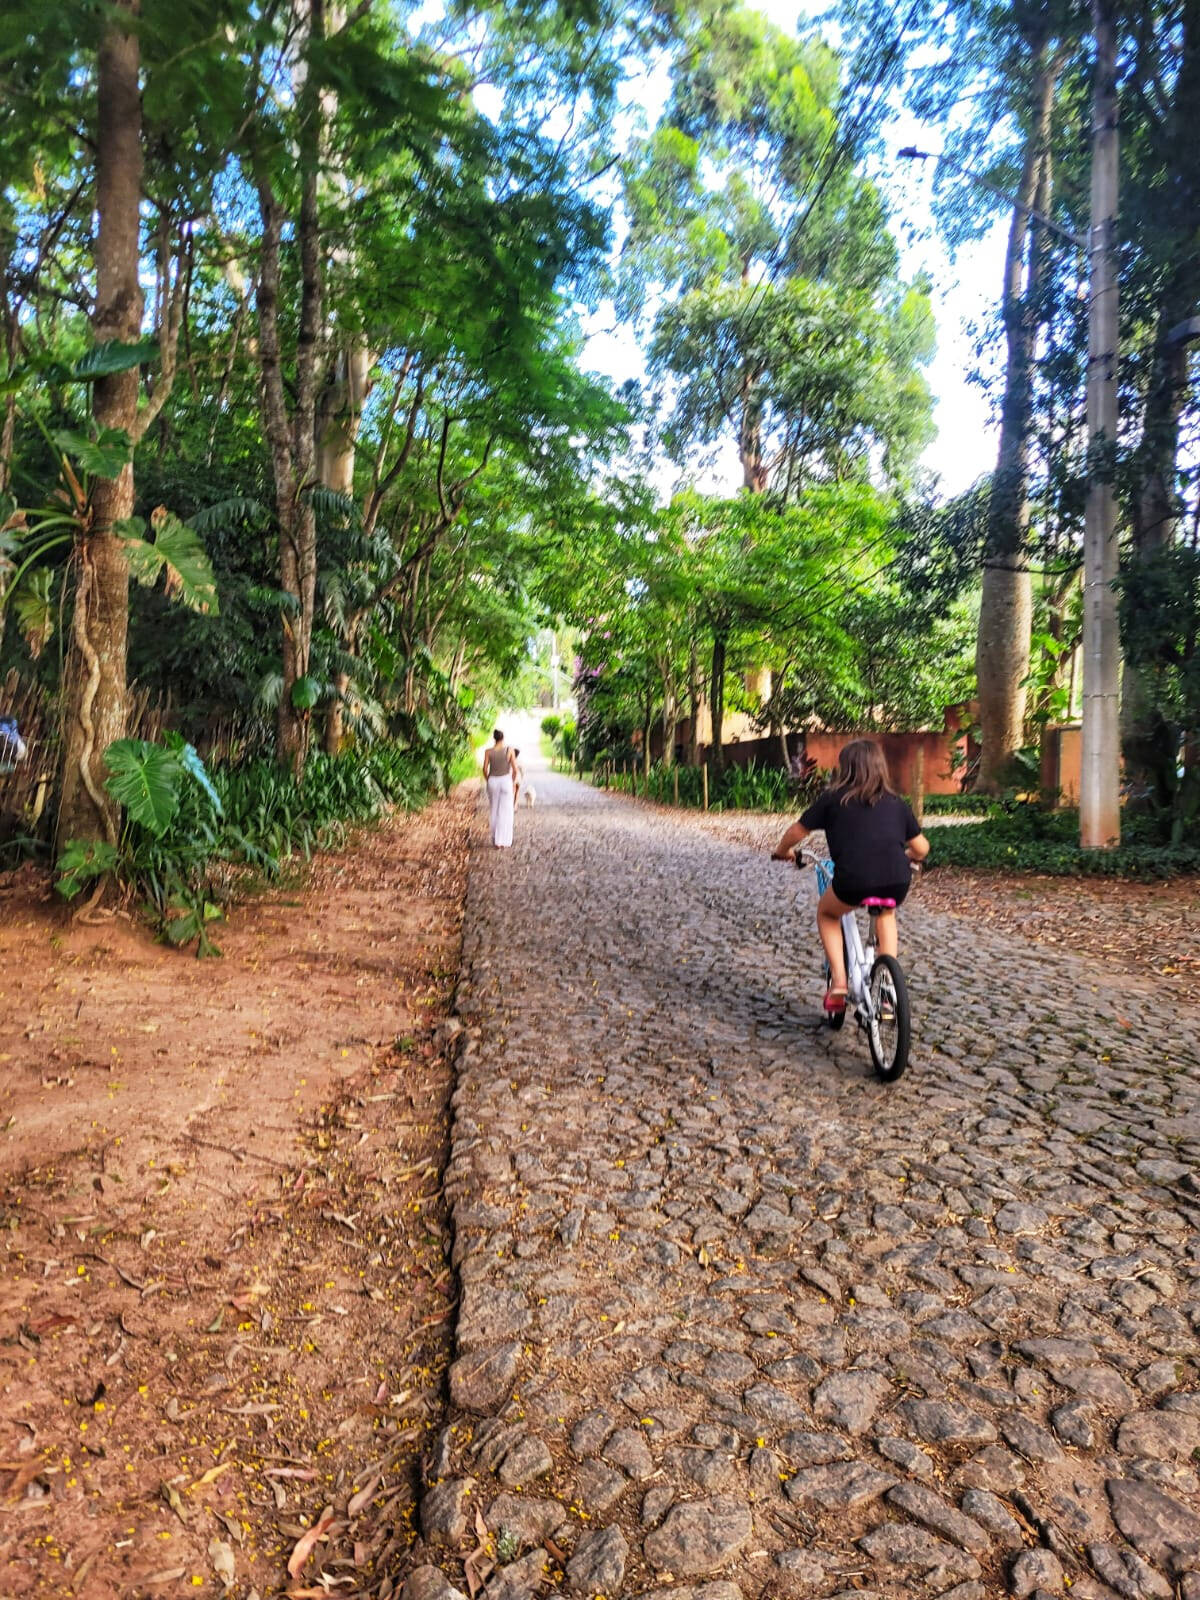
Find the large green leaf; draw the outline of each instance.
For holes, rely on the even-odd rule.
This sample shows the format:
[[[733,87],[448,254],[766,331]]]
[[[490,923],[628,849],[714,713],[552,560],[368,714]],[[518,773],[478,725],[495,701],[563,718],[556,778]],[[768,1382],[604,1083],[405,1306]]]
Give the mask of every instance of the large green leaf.
[[[165,741],[180,764],[193,778],[209,799],[218,817],[223,817],[224,809],[220,796],[213,784],[202,759],[193,745],[185,740],[179,733],[172,731],[165,734]]]
[[[158,349],[157,339],[147,337],[132,343],[114,340],[101,343],[85,353],[73,367],[71,377],[78,381],[89,381],[126,371],[156,359]]]
[[[180,893],[171,897],[169,904],[171,913],[163,923],[163,931],[167,939],[176,946],[180,946],[198,939],[197,957],[219,956],[222,952],[207,934],[208,925],[224,918],[224,913],[220,907],[200,896]]]
[[[132,447],[128,434],[121,429],[103,429],[96,440],[73,430],[57,430],[52,436],[54,444],[86,473],[92,476],[115,479],[132,459]]]
[[[291,703],[294,708],[300,710],[311,710],[317,703],[321,693],[321,682],[310,676],[302,676],[293,683],[291,693]]]
[[[160,838],[178,811],[180,782],[184,771],[173,753],[160,745],[141,740],[126,739],[113,742],[105,751],[105,761],[110,775],[104,785],[132,819]]]
[[[198,533],[161,507],[152,514],[153,542],[136,535],[126,535],[125,540],[131,571],[138,582],[151,587],[165,570],[166,593],[193,611],[214,616],[218,613],[217,591],[210,561]],[[122,527],[142,531],[145,526],[136,519],[132,519]]]
[[[71,899],[89,882],[113,870],[119,861],[119,851],[106,841],[86,840],[69,840],[55,865],[59,875],[55,885],[64,898]]]

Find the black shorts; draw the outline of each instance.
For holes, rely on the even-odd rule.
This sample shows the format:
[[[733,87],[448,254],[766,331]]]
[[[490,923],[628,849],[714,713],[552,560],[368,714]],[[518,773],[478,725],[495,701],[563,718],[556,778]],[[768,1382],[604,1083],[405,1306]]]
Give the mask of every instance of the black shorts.
[[[856,884],[839,875],[836,868],[832,880],[832,889],[837,898],[845,904],[857,907],[867,898],[892,899],[899,906],[905,900],[910,887],[910,881],[883,886],[864,886]]]

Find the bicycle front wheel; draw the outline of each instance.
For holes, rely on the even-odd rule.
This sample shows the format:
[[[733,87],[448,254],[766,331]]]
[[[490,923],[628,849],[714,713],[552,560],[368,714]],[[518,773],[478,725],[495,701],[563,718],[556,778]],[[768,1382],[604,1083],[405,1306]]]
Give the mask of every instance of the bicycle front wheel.
[[[871,1012],[866,1028],[871,1056],[877,1075],[886,1082],[896,1081],[904,1072],[908,1063],[911,1032],[910,1006],[903,972],[897,960],[889,955],[879,955],[873,964],[869,985]]]

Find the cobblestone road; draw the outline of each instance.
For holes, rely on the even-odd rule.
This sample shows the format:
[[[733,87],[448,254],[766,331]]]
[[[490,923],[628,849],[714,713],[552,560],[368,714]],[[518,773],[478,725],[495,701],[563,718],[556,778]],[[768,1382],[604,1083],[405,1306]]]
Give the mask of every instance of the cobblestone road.
[[[482,1576],[488,1600],[549,1594],[684,1600],[940,1593],[961,1600],[1004,1594],[1200,1598],[1200,1285],[1200,1013],[1157,1004],[1152,991],[1047,950],[910,905],[900,927],[917,1017],[913,1066],[898,1086],[878,1085],[853,1024],[833,1036],[820,1023],[811,879],[765,858],[773,827],[684,819],[541,774],[537,810],[520,812],[513,851],[491,851],[481,824],[472,869],[460,1009],[466,1028],[448,1181],[462,1289],[448,1426],[430,1463],[423,1518],[428,1564],[409,1577],[405,1600],[443,1600]]]

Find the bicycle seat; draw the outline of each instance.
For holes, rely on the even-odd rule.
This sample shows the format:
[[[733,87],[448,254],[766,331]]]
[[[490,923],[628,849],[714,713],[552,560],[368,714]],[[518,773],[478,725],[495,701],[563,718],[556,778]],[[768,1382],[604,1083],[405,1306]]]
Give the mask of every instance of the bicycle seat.
[[[861,902],[862,907],[870,912],[876,912],[884,910],[891,910],[896,908],[897,902],[891,898],[868,897]]]

